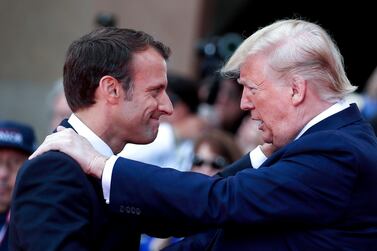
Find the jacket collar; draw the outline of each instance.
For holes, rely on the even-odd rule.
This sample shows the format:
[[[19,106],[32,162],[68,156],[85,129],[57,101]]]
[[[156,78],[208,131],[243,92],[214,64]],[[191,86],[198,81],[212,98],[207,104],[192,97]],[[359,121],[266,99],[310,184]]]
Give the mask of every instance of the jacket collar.
[[[340,128],[344,127],[350,124],[363,120],[359,110],[356,104],[351,104],[349,107],[335,114],[330,116],[314,125],[307,130],[300,138],[302,138],[312,133],[325,130],[336,130]],[[263,163],[261,167],[268,166],[270,165],[278,159],[279,159],[282,154],[286,151],[288,145],[294,142],[292,142],[274,153]]]
[[[317,131],[326,130],[335,130],[353,123],[362,120],[362,118],[359,110],[356,104],[352,103],[350,107],[343,110],[325,119],[314,125],[305,132],[302,136],[302,137],[309,134]]]

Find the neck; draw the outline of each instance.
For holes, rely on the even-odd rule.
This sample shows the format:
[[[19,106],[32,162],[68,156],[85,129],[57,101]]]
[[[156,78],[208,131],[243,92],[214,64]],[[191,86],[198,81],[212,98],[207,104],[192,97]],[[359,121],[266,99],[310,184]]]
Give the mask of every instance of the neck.
[[[301,122],[300,127],[297,133],[298,134],[312,119],[333,105],[333,104],[326,101],[321,101],[319,102],[318,102],[313,105],[313,103],[309,105],[305,106],[298,110],[299,115],[298,116],[298,121],[300,121]]]
[[[108,121],[112,121],[111,120],[110,116],[100,116],[103,114],[109,114],[106,112],[97,111],[93,110],[88,109],[82,110],[74,113],[90,130],[91,130],[107,144],[115,154],[119,153],[123,148],[126,142],[122,141],[122,140],[112,129],[112,124]],[[94,113],[97,116],[93,116]]]

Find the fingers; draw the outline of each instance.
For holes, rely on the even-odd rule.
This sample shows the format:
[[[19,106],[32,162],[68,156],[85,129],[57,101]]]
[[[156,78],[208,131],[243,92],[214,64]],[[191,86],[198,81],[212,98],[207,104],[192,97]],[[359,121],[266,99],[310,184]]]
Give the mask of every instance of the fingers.
[[[54,142],[58,142],[63,140],[64,139],[69,139],[69,135],[74,134],[76,133],[70,128],[66,128],[62,126],[58,126],[57,131],[56,133],[51,134],[47,136],[43,142],[35,151],[32,155],[30,155],[28,159],[30,160],[50,150],[60,150],[60,146],[59,144],[55,144]]]
[[[49,145],[46,141],[46,138],[45,141],[41,144],[43,145],[40,145],[32,155],[30,155],[28,159],[30,160],[40,155],[49,150],[50,150],[48,146]]]

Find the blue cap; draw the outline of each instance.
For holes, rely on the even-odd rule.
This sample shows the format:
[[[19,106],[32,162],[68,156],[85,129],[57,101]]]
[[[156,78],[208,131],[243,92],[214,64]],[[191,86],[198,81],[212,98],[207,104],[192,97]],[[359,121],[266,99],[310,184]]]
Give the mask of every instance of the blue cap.
[[[30,154],[34,152],[36,148],[36,139],[34,131],[30,126],[18,122],[10,121],[0,121],[0,148],[10,148],[20,150]]]

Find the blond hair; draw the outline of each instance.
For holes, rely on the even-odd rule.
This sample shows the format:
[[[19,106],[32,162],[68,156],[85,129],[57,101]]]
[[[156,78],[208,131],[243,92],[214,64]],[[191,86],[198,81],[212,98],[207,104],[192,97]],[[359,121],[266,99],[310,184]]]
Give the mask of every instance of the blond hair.
[[[353,86],[348,79],[344,69],[343,58],[338,48],[327,32],[322,28],[316,24],[301,20],[290,19],[278,21],[257,31],[245,40],[239,47],[221,70],[221,73],[227,77],[233,77],[238,76],[240,67],[249,55],[263,54],[269,56],[268,63],[270,68],[277,72],[281,77],[291,74],[297,74],[303,77],[315,87],[322,99],[331,102],[335,102],[351,92],[355,91],[357,87]]]

